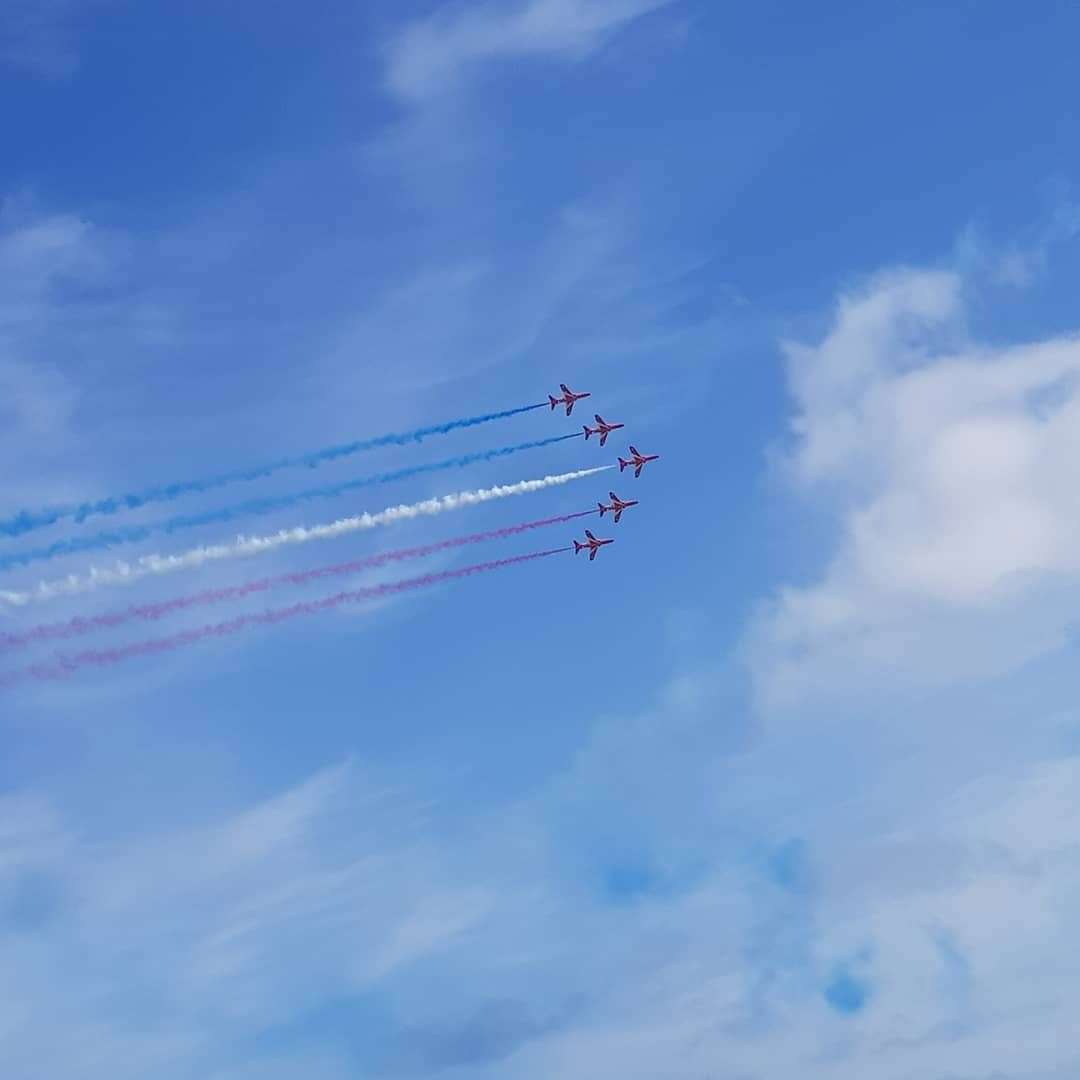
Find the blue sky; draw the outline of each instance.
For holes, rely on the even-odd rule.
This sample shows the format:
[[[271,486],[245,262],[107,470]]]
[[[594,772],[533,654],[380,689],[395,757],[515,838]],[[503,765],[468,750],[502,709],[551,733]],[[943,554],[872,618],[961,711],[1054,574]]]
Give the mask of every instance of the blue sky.
[[[0,15],[0,514],[236,469],[334,443],[540,400],[561,381],[592,390],[594,405],[660,461],[616,491],[640,499],[594,565],[566,557],[0,695],[0,1070],[6,1078],[542,1078],[1062,1080],[1077,1073],[1080,739],[1077,691],[1080,363],[1074,288],[1080,266],[1080,153],[1075,138],[1079,11],[1066,4],[722,4],[693,0],[596,0],[142,5],[126,0],[8,0]],[[1,630],[589,507],[612,486],[605,475],[531,496],[0,615]],[[591,444],[570,443],[254,519],[259,532],[613,460]],[[572,430],[546,411],[173,504],[182,513]],[[78,555],[4,573],[2,589],[87,568]],[[220,525],[125,549],[124,556],[229,538]],[[571,529],[476,548],[482,559],[569,541]],[[436,571],[469,561],[462,551],[420,565]],[[357,585],[401,577],[394,567],[357,576]],[[125,525],[163,518],[160,506],[123,517]]]

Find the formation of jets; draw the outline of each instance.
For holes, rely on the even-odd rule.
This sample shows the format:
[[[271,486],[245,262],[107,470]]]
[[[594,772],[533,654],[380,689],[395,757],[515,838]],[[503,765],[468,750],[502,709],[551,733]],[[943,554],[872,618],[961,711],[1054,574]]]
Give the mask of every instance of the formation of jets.
[[[621,473],[628,467],[633,468],[635,478],[640,477],[643,467],[648,463],[659,459],[659,454],[643,455],[631,444],[629,448],[629,459],[617,458]],[[593,435],[599,435],[599,445],[603,448],[610,433],[624,427],[624,423],[609,423],[598,414],[594,414],[595,428],[584,424],[584,436],[586,441]],[[614,492],[609,491],[610,504],[597,503],[601,519],[607,512],[612,514],[613,523],[619,524],[623,511],[638,504],[638,500],[622,500]],[[599,549],[614,542],[614,538],[600,539],[586,528],[584,541],[573,540],[575,554],[587,550],[590,562],[594,560]],[[589,397],[590,393],[575,393],[563,382],[560,386],[561,398],[548,394],[551,412],[559,405],[565,405],[566,416],[570,416],[576,401]]]

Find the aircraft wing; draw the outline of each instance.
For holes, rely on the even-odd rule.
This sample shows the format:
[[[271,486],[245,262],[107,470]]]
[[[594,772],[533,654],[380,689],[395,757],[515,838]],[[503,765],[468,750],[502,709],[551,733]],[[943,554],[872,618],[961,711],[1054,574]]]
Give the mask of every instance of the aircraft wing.
[[[589,561],[593,561],[595,558],[599,547],[593,547],[590,551]]]

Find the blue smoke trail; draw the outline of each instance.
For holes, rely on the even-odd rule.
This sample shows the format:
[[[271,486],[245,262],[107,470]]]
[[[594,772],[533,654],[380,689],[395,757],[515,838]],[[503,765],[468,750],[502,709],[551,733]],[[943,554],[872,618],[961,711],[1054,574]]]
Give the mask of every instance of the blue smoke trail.
[[[198,480],[184,481],[146,489],[140,492],[104,498],[96,501],[21,511],[8,519],[0,519],[0,536],[14,537],[69,519],[81,522],[93,515],[109,515],[138,508],[153,502],[171,501],[188,494],[205,492],[235,483],[252,481],[270,476],[280,470],[305,466],[311,468],[354,454],[390,445],[404,445],[421,442],[428,437],[475,426],[545,407],[545,402],[418,428],[410,432],[390,434],[329,447],[299,455],[282,458],[259,467],[220,474]]]
[[[86,551],[106,549],[123,544],[142,541],[157,533],[172,533],[190,528],[230,521],[246,515],[259,515],[318,499],[335,497],[360,488],[385,484],[422,474],[469,466],[530,449],[543,447],[570,439],[582,438],[581,433],[573,433],[464,455],[437,462],[413,466],[285,495],[264,497],[193,515],[178,516],[148,525],[125,527],[84,537],[61,540],[44,547],[14,553],[0,557],[0,570]]]

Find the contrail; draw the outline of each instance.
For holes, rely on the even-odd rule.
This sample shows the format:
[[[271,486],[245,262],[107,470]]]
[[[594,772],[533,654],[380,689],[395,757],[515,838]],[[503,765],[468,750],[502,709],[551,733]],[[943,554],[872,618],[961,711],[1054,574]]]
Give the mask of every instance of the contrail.
[[[174,613],[192,608],[246,597],[253,594],[265,592],[282,585],[302,585],[329,577],[342,576],[402,561],[416,559],[461,547],[513,536],[548,526],[565,523],[599,513],[594,509],[538,520],[448,539],[421,546],[399,549],[329,566],[261,578],[239,585],[205,590],[163,601],[131,606],[117,611],[36,626],[21,632],[8,633],[0,632],[0,652],[49,641],[65,640],[116,627],[135,620],[156,621]]]
[[[178,516],[143,526],[131,526],[87,536],[60,540],[43,547],[0,556],[0,570],[87,551],[106,549],[123,544],[143,541],[158,533],[170,534],[190,528],[230,521],[243,516],[265,514],[317,499],[336,497],[361,488],[380,485],[423,474],[459,468],[567,440],[581,437],[581,432],[562,435],[458,456],[441,461],[408,467],[289,494],[248,500],[231,506],[191,515]]]
[[[277,624],[299,616],[315,614],[350,603],[394,595],[570,551],[571,547],[560,547],[471,565],[394,582],[341,592],[318,600],[298,602],[290,606],[237,616],[232,619],[180,632],[170,636],[146,640],[105,650],[89,650],[57,657],[54,661],[40,663],[0,676],[0,688],[6,688],[27,680],[59,680],[86,666],[102,667],[111,666],[131,658],[169,652],[209,639],[228,636],[253,626]]]
[[[261,554],[279,547],[338,537],[346,534],[420,517],[431,516],[497,499],[526,494],[594,475],[615,467],[607,465],[477,490],[464,491],[415,503],[391,507],[375,513],[368,512],[331,522],[308,527],[297,527],[262,536],[247,537],[242,535],[228,543],[193,548],[175,555],[149,554],[131,562],[120,561],[105,569],[93,568],[84,576],[73,575],[39,583],[36,587],[24,591],[0,590],[0,605],[16,607],[40,600],[91,591],[101,586],[126,584],[151,575],[164,574],[200,566],[211,561]]]
[[[358,453],[385,446],[419,443],[429,436],[449,433],[454,430],[472,427],[545,407],[544,402],[418,428],[408,432],[392,434],[337,445],[302,454],[284,458],[256,467],[224,473],[202,479],[177,482],[145,489],[139,492],[103,498],[95,501],[22,511],[7,519],[0,519],[0,536],[15,537],[69,518],[80,522],[93,515],[110,515],[156,502],[171,501],[187,494],[200,493],[233,484],[265,478],[281,470],[303,466],[312,467]]]

